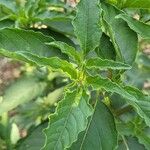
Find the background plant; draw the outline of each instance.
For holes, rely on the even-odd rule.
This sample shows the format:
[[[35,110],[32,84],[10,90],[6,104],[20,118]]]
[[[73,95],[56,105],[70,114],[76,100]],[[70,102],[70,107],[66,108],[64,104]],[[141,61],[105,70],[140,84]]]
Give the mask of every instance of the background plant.
[[[69,2],[63,1],[34,0],[26,1],[13,1],[5,0],[0,2],[0,9],[1,13],[0,20],[0,55],[25,62],[31,65],[23,65],[20,78],[12,83],[5,91],[0,100],[0,114],[1,118],[0,125],[1,149],[56,149],[60,150],[67,149],[105,150],[114,149],[145,149],[149,149],[150,145],[149,127],[150,125],[150,115],[149,111],[150,103],[149,89],[145,87],[149,81],[149,57],[148,52],[143,50],[142,45],[149,43],[150,33],[150,27],[149,23],[150,19],[149,10],[150,3],[147,1],[120,1],[80,0],[77,8],[71,7]],[[20,135],[25,132],[29,131],[26,137]]]

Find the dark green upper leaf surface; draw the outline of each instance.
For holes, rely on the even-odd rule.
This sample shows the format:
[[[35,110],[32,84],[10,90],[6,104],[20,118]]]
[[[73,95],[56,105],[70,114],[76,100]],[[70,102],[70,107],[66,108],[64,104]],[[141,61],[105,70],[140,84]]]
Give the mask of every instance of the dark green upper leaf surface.
[[[127,22],[130,28],[136,32],[142,37],[146,39],[150,39],[150,25],[146,24],[135,19],[129,16],[124,14],[121,14],[117,16],[117,18],[121,18]]]
[[[43,149],[46,150],[50,150],[48,149],[55,150],[63,150],[70,147],[72,143],[76,141],[79,133],[85,130],[88,122],[88,119],[87,119],[92,113],[93,112],[89,105],[88,106],[89,95],[88,95],[84,92],[82,93],[81,91],[79,92],[76,90],[72,92],[67,92],[64,98],[58,105],[58,107],[56,113],[50,116],[50,123],[48,127],[45,131],[46,135],[46,141],[45,145]]]
[[[137,101],[138,102],[136,102],[130,105],[133,105],[135,108],[138,114],[143,118],[144,118],[145,121],[148,126],[150,126],[150,108],[149,110],[150,106],[150,96],[148,96],[144,95],[141,91],[135,88],[131,87],[125,87],[124,89],[131,95],[135,97]]]
[[[103,89],[110,92],[121,94],[122,96],[125,95],[130,99],[132,96],[117,84],[118,83],[113,82],[109,79],[100,77],[101,76],[97,76],[91,77],[93,76],[88,76],[87,79],[87,83],[93,87],[95,89]],[[134,100],[135,101],[136,101],[135,97]]]
[[[94,77],[89,76],[88,78],[87,76],[87,83],[93,87],[95,89],[103,89],[107,91],[108,92],[116,93],[120,95],[131,105],[135,108],[137,112],[145,121],[148,126],[150,126],[150,108],[149,110],[150,104],[150,96],[147,96],[143,94],[143,93],[136,89],[129,87],[123,87],[115,83],[108,79],[96,76]]]
[[[12,27],[14,25],[14,21],[12,21],[8,19],[3,19],[5,20],[1,20],[0,23],[0,28]]]
[[[93,114],[89,119],[89,121],[87,129],[79,135],[78,141],[74,143],[70,149],[71,150],[78,150],[76,149],[85,150],[113,150],[117,145],[117,132],[115,126],[113,115],[111,113],[108,109],[102,102],[98,101],[97,105]]]
[[[47,44],[50,45],[60,49],[62,52],[63,53],[67,54],[71,59],[78,62],[79,64],[81,61],[81,57],[79,53],[77,52],[75,48],[63,42],[57,41],[52,42]]]
[[[37,29],[33,28],[31,29],[35,31],[40,31],[41,32],[45,35],[52,37],[57,41],[61,41],[66,43],[74,47],[75,47],[75,46],[74,42],[70,39],[71,38],[67,36],[62,33],[55,31],[52,29],[48,28],[44,29],[45,28],[41,29]]]
[[[63,17],[55,17],[53,18],[47,18],[43,20],[42,21],[42,22],[53,30],[58,32],[70,35],[74,35],[73,32],[73,27],[71,23],[72,19],[71,18]]]
[[[119,69],[117,70],[124,69],[130,69],[132,68],[128,65],[120,62],[116,62],[112,60],[103,59],[99,58],[95,57],[97,58],[92,58],[87,61],[86,66],[88,68],[93,68],[93,67],[101,69],[101,70],[106,69],[112,69],[116,70]]]
[[[71,77],[75,79],[77,76],[76,70],[73,67],[73,66],[66,61],[60,59],[56,57],[50,58],[46,58],[44,57],[61,56],[59,57],[65,56],[61,53],[60,53],[59,49],[54,49],[48,45],[45,44],[53,41],[53,38],[46,36],[39,32],[29,31],[17,29],[12,29],[6,28],[0,30],[0,53],[1,55],[9,57],[20,60],[35,64],[42,66],[49,66],[53,68],[54,69],[60,69],[68,73]]]
[[[120,144],[119,142],[119,145],[117,149],[118,150],[127,150],[127,145],[128,147],[128,149],[131,150],[136,150],[134,149],[139,150],[146,150],[144,146],[138,142],[137,138],[129,137],[126,138],[125,136],[125,143],[122,139],[121,142]]]
[[[98,5],[99,5],[99,0],[81,0],[78,5],[77,8],[77,15],[74,21],[73,20],[73,25],[75,29],[75,33],[80,43],[81,48],[84,52],[85,53],[89,53],[87,52],[94,50],[97,46],[98,48],[100,38],[101,36],[101,32],[100,28],[98,24],[100,20],[100,9]]]
[[[149,135],[150,131],[146,132],[147,131],[143,132],[145,131],[138,132],[137,130],[136,136],[138,139],[139,143],[143,144],[147,150],[149,150],[150,148],[150,133]]]
[[[137,35],[133,30],[132,31],[125,21],[121,19],[117,19],[115,18],[118,14],[123,13],[116,8],[115,7],[108,4],[103,3],[102,6],[104,17],[104,19],[108,25],[107,29],[110,35],[110,37],[112,41],[119,59],[124,59],[122,60],[131,65],[134,61],[137,53],[138,48],[137,47],[138,40]]]
[[[0,53],[1,55],[9,57],[20,60],[35,64],[42,66],[49,66],[53,68],[54,69],[60,69],[68,73],[71,77],[75,79],[77,77],[77,73],[73,66],[66,61],[60,59],[56,57],[50,58],[46,58],[44,57],[60,56],[64,56],[59,50],[55,49],[50,49],[52,48],[48,45],[45,44],[53,41],[53,39],[52,38],[44,35],[39,32],[28,31],[24,30],[16,29],[11,29],[7,28],[5,29],[1,29],[0,32],[0,40],[1,38],[0,45]]]
[[[103,33],[101,38],[100,41],[99,47],[96,49],[96,52],[98,56],[104,59],[110,59],[115,60],[116,55],[114,47],[111,41],[110,40],[109,36],[107,36],[107,35]]]
[[[150,129],[146,127],[144,128],[145,125],[142,122],[140,125],[140,122],[135,122],[137,121],[133,120],[126,123],[123,123],[119,122],[115,125],[117,125],[117,129],[120,134],[122,135],[129,136],[133,136],[138,138],[139,142],[140,143],[144,145],[146,149],[149,149],[150,145],[150,139],[149,132],[150,134]]]
[[[21,140],[17,147],[17,150],[26,150],[24,149],[31,150],[40,150],[42,147],[44,143],[44,133],[42,131],[45,127],[46,129],[47,123],[43,123],[45,124],[40,125],[32,131],[30,135],[29,135],[24,139]]]
[[[46,45],[45,42],[50,42],[54,41],[52,37],[46,36],[39,32],[30,31],[18,29],[5,28],[0,30],[0,49],[4,49],[9,51],[11,52],[15,52],[22,51],[29,52],[35,54],[39,56],[45,56],[49,57],[54,56],[61,56],[60,53],[60,51],[58,50],[51,49],[50,46]]]

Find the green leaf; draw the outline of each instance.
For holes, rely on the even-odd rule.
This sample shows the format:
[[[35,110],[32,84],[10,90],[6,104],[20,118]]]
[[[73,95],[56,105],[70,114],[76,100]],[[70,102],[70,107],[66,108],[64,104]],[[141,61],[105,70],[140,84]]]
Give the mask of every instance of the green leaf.
[[[144,82],[150,79],[150,74],[149,76],[150,72],[150,69],[148,68],[147,70],[145,67],[141,67],[146,59],[145,58],[142,62],[141,60],[142,64],[140,62],[139,65],[137,65],[135,64],[132,68],[131,70],[126,71],[125,76],[127,84],[132,85],[133,85],[138,88],[141,89],[143,88],[144,84]]]
[[[134,121],[136,120],[133,120],[126,123],[120,122],[117,123],[117,129],[121,135],[129,136],[133,136],[138,138],[139,142],[140,143],[144,145],[146,149],[149,149],[150,145],[150,138],[149,134],[150,132],[149,128],[143,126],[146,126],[143,123],[139,124],[141,123]]]
[[[134,61],[135,60],[138,48],[138,41],[137,34],[132,30],[130,28],[124,20],[120,19],[116,19],[116,16],[122,12],[116,8],[108,4],[102,4],[103,14],[103,18],[105,23],[105,27],[109,34],[114,46],[116,51],[117,57],[119,60],[123,60],[125,62],[129,64],[132,64]]]
[[[24,56],[23,57],[28,59],[30,61],[40,66],[48,66],[55,70],[61,70],[66,73],[73,79],[77,79],[77,71],[72,64],[68,62],[57,57],[47,58],[43,57],[39,57],[35,55],[33,55],[29,53],[20,53],[20,56]]]
[[[78,141],[74,143],[70,149],[71,150],[78,150],[76,149],[85,150],[113,150],[117,145],[117,133],[114,121],[114,117],[113,116],[109,110],[102,102],[98,101],[97,104],[96,109],[95,107],[93,115],[89,118],[89,121],[87,129],[79,135]]]
[[[125,87],[125,89],[128,93],[136,98],[137,102],[133,103],[130,104],[135,108],[137,112],[145,121],[148,126],[150,126],[150,108],[149,110],[150,104],[150,96],[148,96],[144,95],[141,91],[135,88],[131,87],[127,87],[129,86]]]
[[[128,99],[130,99],[133,97],[120,86],[116,83],[111,81],[110,79],[99,77],[101,76],[88,76],[86,80],[87,80],[87,83],[93,87],[93,89],[97,90],[102,89],[103,89],[109,92],[120,94],[120,95],[128,97]],[[135,101],[136,101],[135,97],[134,100]]]
[[[81,48],[84,52],[85,54],[89,52],[90,51],[95,50],[96,46],[97,48],[99,44],[99,40],[101,36],[101,34],[102,34],[99,26],[98,25],[98,24],[100,20],[100,9],[98,5],[99,5],[99,0],[81,0],[78,5],[77,8],[77,15],[74,21],[73,20],[73,25],[75,29],[75,33],[80,43]]]
[[[111,4],[113,4],[122,8],[134,8],[145,9],[149,9],[150,7],[150,0],[107,0],[105,1]]]
[[[147,96],[143,94],[143,93],[136,89],[129,87],[122,87],[116,83],[111,81],[111,80],[97,76],[91,77],[93,76],[88,76],[87,79],[87,83],[92,86],[95,90],[102,89],[103,89],[109,92],[116,93],[122,96],[128,103],[134,107],[137,112],[145,121],[148,126],[150,126],[150,109],[149,111],[150,103],[150,96]]]
[[[5,29],[0,30],[1,41],[0,42],[0,54],[4,56],[10,57],[15,59],[24,61],[42,66],[49,66],[53,68],[54,69],[59,69],[65,71],[63,72],[67,72],[74,80],[77,76],[77,73],[73,66],[69,63],[56,57],[52,57],[53,56],[61,56],[59,50],[50,50],[50,46],[45,44],[45,43],[54,41],[53,40],[51,37],[45,36],[38,32],[29,31],[17,29],[9,29],[7,28]],[[44,58],[46,57],[51,57],[53,58]]]
[[[72,19],[67,17],[57,17],[49,18],[49,17],[41,20],[43,24],[47,25],[47,26],[53,30],[61,33],[70,35],[74,35],[73,32],[73,27],[71,23]]]
[[[56,32],[58,31],[53,31],[53,30],[49,28],[43,29],[45,28],[41,29],[39,29],[31,28],[35,31],[39,31],[48,36],[54,37],[53,38],[57,41],[61,41],[66,43],[74,47],[75,47],[75,46],[74,42],[70,39],[71,38],[67,36],[62,33]]]
[[[120,62],[116,62],[112,60],[103,59],[99,58],[95,57],[97,58],[92,58],[87,61],[86,66],[88,68],[94,68],[92,67],[97,68],[98,68],[102,70],[105,69],[112,69],[116,70],[125,69],[130,69],[132,68],[128,65]]]
[[[141,8],[144,9],[142,8],[146,9],[150,9],[150,0],[126,0],[123,6],[123,8]]]
[[[63,42],[57,41],[52,42],[47,44],[50,45],[60,49],[62,52],[63,53],[67,54],[70,58],[78,62],[79,64],[81,61],[81,57],[79,53],[78,53],[74,47],[70,46],[67,44]]]
[[[50,106],[54,106],[54,104],[58,102],[58,99],[59,101],[62,96],[64,91],[64,87],[60,87],[62,88],[55,89],[52,93],[51,91],[44,100],[44,103]]]
[[[137,138],[129,137],[125,138],[124,136],[124,140],[120,141],[121,142],[123,143],[119,143],[119,145],[117,149],[118,150],[136,150],[134,149],[139,150],[146,150],[143,145],[142,145],[138,142]]]
[[[111,59],[115,60],[116,55],[114,47],[111,41],[110,40],[109,36],[107,36],[107,35],[103,33],[101,38],[100,41],[99,47],[96,49],[96,52],[98,56],[104,59]]]
[[[4,49],[11,52],[18,52],[20,51],[25,52],[29,52],[35,54],[39,56],[45,56],[49,57],[56,56],[61,56],[60,51],[58,50],[54,50],[50,48],[51,47],[45,44],[46,42],[50,42],[54,41],[54,39],[39,32],[30,31],[18,29],[5,28],[0,30],[0,39],[1,37],[0,44],[0,49]]]
[[[24,149],[33,150],[40,150],[40,147],[41,149],[44,143],[44,135],[42,131],[45,127],[46,128],[47,123],[43,123],[45,124],[40,125],[36,128],[24,139],[20,141],[17,147],[17,150],[26,150]]]
[[[14,24],[14,22],[8,19],[3,19],[5,20],[1,20],[0,23],[0,28],[12,27]]]
[[[121,14],[119,15],[115,18],[120,18],[126,21],[131,29],[138,33],[140,36],[146,39],[150,39],[150,25],[146,24],[135,19],[129,16],[124,14]]]
[[[13,52],[11,53],[5,50],[1,50],[0,48],[0,54],[4,54],[2,55],[13,58],[18,60],[22,60],[29,63],[36,65],[43,66],[48,66],[55,70],[61,70],[69,75],[72,79],[76,79],[77,77],[77,72],[76,70],[71,63],[68,62],[57,57],[45,58],[47,57],[40,57],[27,52]]]
[[[139,143],[143,144],[147,150],[150,148],[150,135],[143,132],[138,132],[140,133],[136,133],[136,137],[138,138]],[[149,133],[149,132],[148,131],[148,133]]]
[[[84,130],[85,130],[88,122],[87,118],[91,115],[92,115],[92,111],[93,112],[90,106],[88,106],[89,94],[88,96],[85,92],[74,90],[76,91],[71,92],[67,92],[64,98],[58,105],[56,113],[50,116],[50,123],[48,127],[45,132],[46,134],[46,141],[45,145],[43,149],[45,150],[52,149],[62,150],[70,147],[72,143],[76,141],[77,139],[78,134]]]
[[[1,0],[0,2],[0,6],[1,4],[2,6],[7,8],[8,10],[9,8],[10,13],[15,13],[16,9],[16,3],[14,1],[10,0]]]
[[[7,88],[3,97],[3,101],[0,104],[0,115],[1,115],[5,112],[7,112],[21,104],[29,101],[32,100],[41,95],[46,88],[47,84],[44,82],[39,81],[39,79],[33,76],[25,76],[18,80]]]

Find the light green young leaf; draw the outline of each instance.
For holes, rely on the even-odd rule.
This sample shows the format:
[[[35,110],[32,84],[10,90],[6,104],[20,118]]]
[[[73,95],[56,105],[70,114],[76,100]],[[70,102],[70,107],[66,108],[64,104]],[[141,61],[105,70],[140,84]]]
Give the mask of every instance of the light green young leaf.
[[[128,65],[120,62],[116,62],[112,60],[103,59],[99,58],[95,57],[97,58],[92,58],[87,61],[86,66],[88,68],[94,68],[92,67],[97,68],[98,68],[102,70],[105,69],[112,69],[116,70],[125,69],[131,69],[131,66]]]
[[[52,42],[47,44],[50,45],[60,49],[62,52],[63,53],[67,54],[70,58],[78,62],[79,64],[81,61],[81,57],[79,53],[78,53],[74,47],[70,46],[67,44],[63,42],[57,41]]]
[[[106,29],[108,32],[112,41],[116,51],[117,57],[119,60],[123,60],[125,62],[129,64],[132,64],[134,61],[135,60],[138,48],[138,41],[137,34],[132,30],[130,28],[126,22],[124,20],[120,19],[116,19],[116,16],[122,12],[113,6],[112,6],[108,4],[103,3],[102,5],[103,13],[103,18],[106,25],[105,24]]]
[[[97,104],[97,106],[95,107],[93,115],[89,118],[89,122],[86,130],[79,135],[78,141],[74,143],[70,149],[71,150],[79,150],[77,149],[84,150],[113,150],[117,145],[117,133],[114,121],[114,117],[113,116],[109,110],[102,102],[98,101]]]
[[[95,90],[102,89],[103,89],[109,92],[116,93],[120,95],[131,105],[135,108],[137,112],[145,121],[148,126],[150,126],[150,108],[149,110],[150,104],[150,96],[145,96],[143,93],[136,89],[129,87],[122,87],[116,83],[111,81],[112,80],[108,79],[97,76],[91,77],[93,76],[88,76],[87,79],[87,83],[92,86]]]
[[[115,18],[120,18],[126,21],[131,29],[138,33],[140,36],[146,39],[150,39],[150,25],[146,24],[135,19],[125,14],[121,14],[119,15]]]
[[[3,101],[0,104],[0,115],[1,115],[5,112],[7,112],[21,104],[29,101],[32,100],[38,96],[40,96],[46,88],[47,84],[44,82],[40,82],[38,79],[38,78],[30,76],[28,78],[28,76],[20,79],[11,85],[7,88],[3,97]]]
[[[98,25],[98,24],[100,20],[100,9],[98,5],[99,5],[99,0],[81,0],[78,5],[77,8],[77,15],[74,21],[73,20],[73,25],[75,29],[75,33],[80,43],[81,48],[84,52],[85,54],[89,52],[90,51],[95,50],[96,46],[97,48],[99,44],[99,40],[101,36],[101,34],[102,34],[100,29]]]
[[[89,105],[88,106],[89,95],[88,95],[84,92],[76,90],[72,92],[67,92],[64,98],[58,105],[58,107],[56,113],[50,116],[50,123],[48,127],[45,131],[46,137],[46,142],[44,147],[42,148],[45,150],[53,149],[62,150],[70,147],[72,143],[76,141],[79,133],[85,130],[88,122],[88,120],[87,118],[91,115],[93,111]]]

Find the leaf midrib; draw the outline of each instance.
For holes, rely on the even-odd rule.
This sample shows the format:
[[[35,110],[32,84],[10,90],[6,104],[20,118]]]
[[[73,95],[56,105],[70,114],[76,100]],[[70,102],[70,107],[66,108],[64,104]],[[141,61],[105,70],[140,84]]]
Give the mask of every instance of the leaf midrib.
[[[85,46],[84,44],[85,49],[84,50],[86,54],[87,48],[87,40],[88,34],[89,28],[88,24],[89,20],[89,5],[90,4],[86,5],[87,6],[86,9],[86,17],[87,15],[86,20],[86,32],[87,34],[85,34],[85,43],[84,41]]]
[[[74,97],[74,102],[72,104],[66,119],[64,125],[63,129],[59,136],[54,148],[54,150],[57,150],[57,147],[58,143],[62,136],[65,130],[64,130],[68,122],[69,118],[70,115],[73,109],[73,107],[72,107],[76,99],[77,97],[78,99],[78,95],[76,95],[75,99]]]
[[[80,150],[82,150],[83,145],[85,140],[88,133],[88,131],[92,122],[96,109],[97,104],[98,100],[97,98],[93,111],[93,115],[92,115],[87,127],[85,131],[85,133],[80,146]]]

